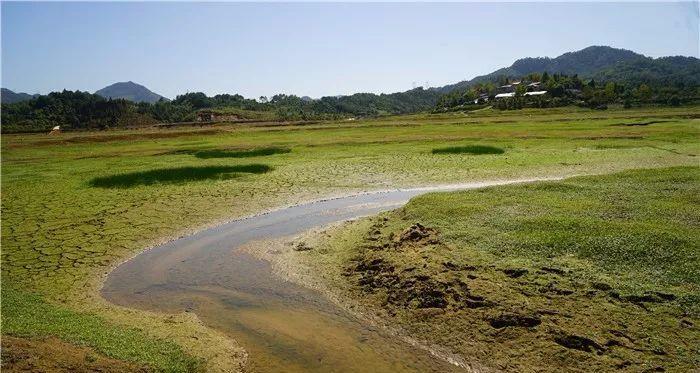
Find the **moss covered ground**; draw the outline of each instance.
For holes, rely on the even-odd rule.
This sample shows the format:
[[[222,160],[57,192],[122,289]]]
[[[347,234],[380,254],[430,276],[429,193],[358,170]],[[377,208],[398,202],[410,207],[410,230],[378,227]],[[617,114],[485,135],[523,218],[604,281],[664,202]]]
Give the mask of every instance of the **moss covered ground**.
[[[493,187],[471,191],[429,194],[414,198],[404,208],[352,223],[319,242],[312,250],[296,253],[343,298],[351,299],[378,314],[428,344],[443,346],[482,367],[510,371],[693,371],[700,363],[700,170],[697,166],[628,171],[610,175],[577,177],[561,181]]]

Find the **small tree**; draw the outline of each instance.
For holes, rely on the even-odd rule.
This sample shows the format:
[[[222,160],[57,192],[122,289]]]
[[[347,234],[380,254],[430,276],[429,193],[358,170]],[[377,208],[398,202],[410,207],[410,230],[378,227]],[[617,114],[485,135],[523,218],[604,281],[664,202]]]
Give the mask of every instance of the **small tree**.
[[[641,84],[638,88],[637,91],[637,95],[640,100],[644,102],[647,102],[651,100],[652,92],[650,88],[650,87],[645,84]]]
[[[606,100],[607,98],[608,102],[614,101],[616,97],[616,88],[615,83],[611,82],[610,82],[605,85],[604,89]]]

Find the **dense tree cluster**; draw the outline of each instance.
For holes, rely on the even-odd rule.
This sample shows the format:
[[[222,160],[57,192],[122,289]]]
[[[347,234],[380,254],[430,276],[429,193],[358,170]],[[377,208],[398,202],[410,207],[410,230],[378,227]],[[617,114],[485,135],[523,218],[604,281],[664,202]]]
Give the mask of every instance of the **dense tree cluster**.
[[[530,57],[517,60],[510,66],[499,69],[491,73],[476,77],[468,81],[464,81],[439,88],[444,94],[457,89],[463,90],[478,83],[496,82],[504,78],[517,79],[535,73],[546,71],[552,74],[576,75],[589,78],[595,73],[604,69],[615,70],[618,64],[640,60],[652,60],[642,55],[628,50],[613,48],[605,46],[592,46],[578,51],[565,53],[555,58],[541,57]]]
[[[229,108],[270,113],[279,120],[295,120],[328,119],[347,117],[413,113],[432,109],[440,96],[437,91],[418,88],[409,91],[390,94],[382,94],[360,93],[348,96],[326,97],[317,100],[293,95],[279,94],[270,98],[262,97],[257,100],[244,98],[240,95],[222,94],[210,97],[201,92],[189,93],[177,96],[173,101],[161,100],[153,104],[144,102],[136,104],[125,100],[111,100],[85,92],[62,91],[16,103],[2,105],[3,132],[29,131],[44,131],[58,125],[66,129],[102,129],[152,123],[167,123],[195,121],[197,111],[207,109],[225,109]]]
[[[647,58],[643,58],[625,62],[620,62],[613,67],[600,70],[590,77],[596,81],[603,82],[621,82],[628,86],[632,86],[636,87],[642,84],[648,85],[653,88],[670,87],[677,89],[684,89],[700,86],[700,62],[697,58],[689,57],[676,56],[674,57],[664,57],[655,59]]]
[[[28,100],[10,104],[2,104],[2,132],[29,131],[44,131],[58,125],[68,128],[101,129],[151,123],[155,122],[151,117],[140,113],[136,104],[125,100],[108,100],[96,95],[85,92],[64,90],[63,92],[55,92]]]
[[[615,70],[618,81],[611,80],[612,72],[600,72],[602,77],[598,82],[594,79],[581,80],[577,75],[568,76],[563,74],[531,73],[518,79],[519,84],[513,88],[514,96],[506,98],[496,98],[499,88],[514,82],[510,77],[501,76],[496,83],[477,83],[465,89],[455,90],[440,97],[435,111],[475,110],[483,107],[488,103],[499,109],[505,110],[532,107],[542,108],[575,105],[601,109],[605,108],[610,104],[620,104],[626,107],[645,105],[670,105],[675,106],[700,100],[700,82],[698,77],[679,78],[680,74],[673,74],[672,78],[653,77],[651,73],[646,74],[649,78],[640,80],[640,74],[633,74],[635,79],[625,80],[625,73]],[[547,94],[532,96],[526,95],[529,83],[540,83],[535,90],[545,90]]]

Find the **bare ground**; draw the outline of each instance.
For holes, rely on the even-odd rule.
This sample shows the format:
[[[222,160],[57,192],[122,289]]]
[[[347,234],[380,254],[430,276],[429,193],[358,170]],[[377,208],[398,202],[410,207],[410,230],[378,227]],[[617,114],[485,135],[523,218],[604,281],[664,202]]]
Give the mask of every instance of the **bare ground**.
[[[73,372],[77,373],[86,372],[147,372],[152,371],[147,367],[129,363],[104,356],[87,347],[73,345],[54,337],[37,339],[2,336],[2,351],[1,355],[2,361],[1,367],[3,372]]]

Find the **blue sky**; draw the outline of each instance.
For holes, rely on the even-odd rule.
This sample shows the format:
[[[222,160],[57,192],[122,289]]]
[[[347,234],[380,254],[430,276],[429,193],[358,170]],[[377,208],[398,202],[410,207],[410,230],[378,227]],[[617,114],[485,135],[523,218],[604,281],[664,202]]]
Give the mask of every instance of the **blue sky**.
[[[14,3],[2,2],[2,86],[19,92],[42,93],[64,89],[94,91],[114,82],[132,80],[168,97],[190,91],[202,91],[208,94],[239,93],[247,97],[287,93],[316,97],[359,92],[392,92],[410,89],[413,84],[437,86],[464,80],[509,65],[518,57],[553,56],[593,45],[607,45],[629,49],[654,57],[669,55],[699,56],[698,3],[298,3]]]

